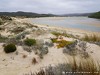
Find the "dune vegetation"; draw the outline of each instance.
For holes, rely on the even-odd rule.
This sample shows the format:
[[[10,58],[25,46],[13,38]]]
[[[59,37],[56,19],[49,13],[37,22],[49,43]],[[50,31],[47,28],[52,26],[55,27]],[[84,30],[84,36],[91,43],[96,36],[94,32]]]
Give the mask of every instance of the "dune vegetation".
[[[94,62],[94,60],[90,58],[91,59],[83,59],[79,62],[76,61],[78,60],[74,57],[71,57],[74,59],[72,61],[68,60],[71,62],[67,63],[59,64],[55,66],[49,66],[44,69],[40,69],[40,71],[35,73],[31,72],[32,73],[22,74],[25,75],[100,75],[100,65],[99,64]]]

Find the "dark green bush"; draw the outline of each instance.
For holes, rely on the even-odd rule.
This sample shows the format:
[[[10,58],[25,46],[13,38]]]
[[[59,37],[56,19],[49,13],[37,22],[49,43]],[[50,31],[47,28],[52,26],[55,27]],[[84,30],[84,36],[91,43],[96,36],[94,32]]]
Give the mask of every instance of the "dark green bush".
[[[16,51],[16,46],[13,44],[9,44],[5,46],[4,49],[5,53],[10,53]]]
[[[28,39],[24,40],[25,45],[30,46],[35,45],[36,44],[36,40],[34,39]]]

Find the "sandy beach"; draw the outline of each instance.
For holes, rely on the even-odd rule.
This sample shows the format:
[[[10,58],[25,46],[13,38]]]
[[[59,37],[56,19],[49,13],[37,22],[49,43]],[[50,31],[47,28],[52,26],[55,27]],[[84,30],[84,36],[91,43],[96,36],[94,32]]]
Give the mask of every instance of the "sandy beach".
[[[85,49],[86,51],[93,60],[98,61],[100,64],[100,46],[93,43],[81,41],[81,40],[71,37],[61,36],[58,36],[58,37],[52,34],[51,32],[66,32],[67,34],[71,34],[71,35],[80,37],[80,38],[84,36],[85,34],[89,35],[94,34],[99,36],[100,38],[100,32],[85,31],[80,29],[68,28],[59,27],[44,25],[35,24],[30,22],[30,18],[21,19],[19,18],[14,18],[14,20],[9,22],[5,23],[5,25],[1,25],[0,27],[4,27],[6,29],[4,30],[0,30],[0,35],[4,36],[5,37],[13,38],[20,34],[20,33],[27,32],[29,33],[27,34],[25,34],[25,38],[20,40],[22,41],[26,39],[26,38],[30,38],[35,39],[40,42],[39,43],[39,44],[43,42],[40,41],[43,41],[44,46],[48,47],[48,53],[43,56],[43,59],[40,58],[38,54],[35,54],[35,49],[32,49],[31,53],[25,50],[24,49],[24,45],[16,45],[17,47],[17,51],[12,53],[6,54],[4,51],[4,47],[2,46],[6,43],[4,42],[0,42],[0,75],[22,75],[26,73],[35,72],[39,71],[42,68],[44,68],[51,65],[54,66],[56,66],[58,64],[68,63],[69,61],[70,59],[71,61],[72,56],[68,54],[63,53],[64,48],[57,48],[57,44],[55,42],[54,45],[52,47],[46,46],[48,45],[44,43],[49,43],[49,41],[51,45],[52,43],[50,39],[53,38],[58,38],[56,39],[61,40],[61,37],[64,39],[62,40],[73,41],[78,40],[78,42],[77,44],[85,43],[86,49]],[[80,60],[83,59],[79,56],[81,55],[83,51],[80,49],[83,49],[84,46],[77,46],[79,45],[75,46],[82,52],[78,54],[75,57]],[[15,28],[17,28],[18,27],[23,27],[24,30],[19,33],[14,33]],[[35,58],[37,62],[36,64],[32,64],[32,59]],[[25,58],[22,56],[26,56]]]

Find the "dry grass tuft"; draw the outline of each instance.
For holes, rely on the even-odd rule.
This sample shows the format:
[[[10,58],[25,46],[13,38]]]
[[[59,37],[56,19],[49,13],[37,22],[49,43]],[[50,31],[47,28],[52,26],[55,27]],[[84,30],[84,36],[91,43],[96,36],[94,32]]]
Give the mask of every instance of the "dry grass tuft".
[[[32,64],[34,64],[38,63],[36,59],[37,58],[33,58],[32,60]]]
[[[24,58],[25,58],[28,56],[26,55],[21,56]]]
[[[85,34],[85,36],[81,39],[88,42],[100,42],[100,36],[99,36],[95,34],[89,35]]]

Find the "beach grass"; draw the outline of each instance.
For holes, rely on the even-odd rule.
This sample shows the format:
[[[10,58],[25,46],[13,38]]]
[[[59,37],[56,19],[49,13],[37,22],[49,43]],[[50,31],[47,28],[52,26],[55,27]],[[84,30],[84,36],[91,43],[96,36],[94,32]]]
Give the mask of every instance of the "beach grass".
[[[89,35],[85,34],[85,36],[81,39],[88,42],[100,42],[100,36],[99,36],[95,34]]]
[[[47,67],[44,69],[40,69],[40,71],[36,73],[31,73],[33,72],[26,74],[23,75],[100,75],[100,65],[96,63],[93,59],[89,58],[91,59],[83,59],[79,62],[76,61],[78,60],[74,57],[73,56],[73,60],[68,63],[59,64],[56,66],[51,66]]]

